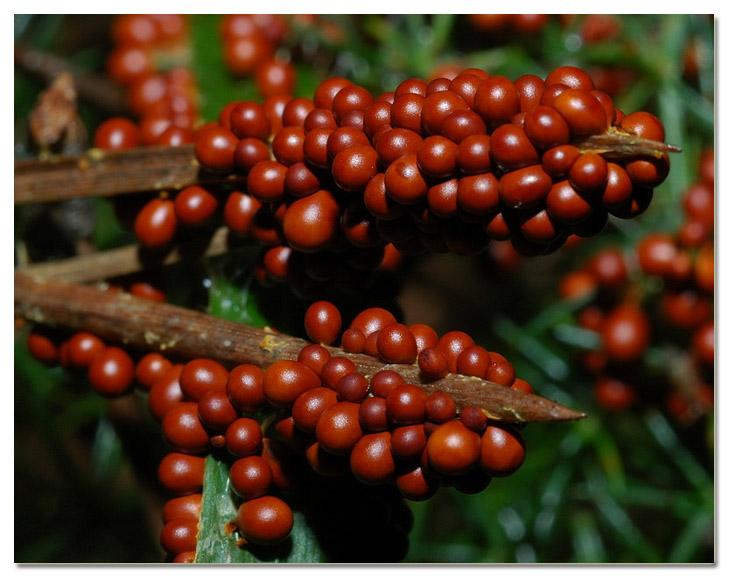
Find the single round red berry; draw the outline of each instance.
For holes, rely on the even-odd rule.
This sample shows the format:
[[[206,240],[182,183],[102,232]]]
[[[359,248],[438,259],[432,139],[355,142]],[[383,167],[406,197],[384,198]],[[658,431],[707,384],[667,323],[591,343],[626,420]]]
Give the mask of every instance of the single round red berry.
[[[111,346],[105,349],[95,357],[89,366],[88,371],[89,381],[94,390],[106,396],[119,396],[125,394],[132,388],[135,368],[133,360],[123,349]]]
[[[237,516],[237,525],[239,530],[248,542],[259,545],[273,545],[279,543],[288,537],[293,526],[293,514],[291,508],[282,500],[273,496],[268,495],[243,502],[239,508]]]

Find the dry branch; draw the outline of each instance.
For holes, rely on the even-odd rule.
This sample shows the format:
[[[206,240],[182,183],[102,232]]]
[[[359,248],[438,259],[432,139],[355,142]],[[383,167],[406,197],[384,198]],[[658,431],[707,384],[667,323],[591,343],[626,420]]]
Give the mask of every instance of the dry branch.
[[[147,251],[138,244],[69,258],[51,262],[40,262],[18,268],[18,272],[46,279],[78,283],[95,282],[148,270],[153,270],[193,256],[197,258],[209,257],[225,253],[231,249],[229,242],[229,229],[220,226],[210,238],[193,239],[178,245],[166,253]]]
[[[241,181],[241,176],[216,176],[201,171],[195,157],[193,144],[174,147],[140,147],[117,151],[106,151],[93,148],[82,155],[49,157],[45,159],[15,161],[14,204],[59,201],[80,197],[104,196],[178,189],[195,184],[235,183]]]
[[[301,339],[213,317],[204,313],[134,297],[128,294],[104,291],[97,288],[38,278],[15,272],[15,314],[35,323],[89,331],[106,340],[146,351],[156,351],[186,359],[203,357],[215,359],[229,366],[250,362],[265,368],[278,360],[296,359],[299,351],[310,342]],[[346,353],[338,348],[329,348],[332,354],[349,357],[362,373],[369,376],[382,369],[392,369],[401,373],[408,382],[419,385],[428,392],[439,390],[449,393],[460,407],[473,404],[480,406],[493,419],[516,423],[572,420],[583,418],[583,414],[541,397],[479,379],[452,374],[435,382],[423,382],[417,365],[385,364],[374,357]]]

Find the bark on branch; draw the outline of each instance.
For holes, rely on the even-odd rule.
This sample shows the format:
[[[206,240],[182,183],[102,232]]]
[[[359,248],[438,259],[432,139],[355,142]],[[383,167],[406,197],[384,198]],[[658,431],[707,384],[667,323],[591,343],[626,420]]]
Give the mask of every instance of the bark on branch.
[[[92,149],[81,155],[51,157],[44,159],[23,160],[15,162],[14,198],[16,204],[58,201],[81,197],[104,196],[179,189],[195,184],[235,183],[241,181],[241,176],[216,176],[201,171],[195,157],[193,144],[174,147],[140,147],[117,151]]]
[[[91,332],[106,340],[147,351],[154,351],[187,359],[203,357],[215,359],[228,366],[249,363],[266,368],[277,360],[296,359],[298,353],[309,341],[216,318],[201,312],[133,297],[128,294],[104,291],[97,288],[44,279],[15,272],[15,314],[35,323]],[[459,407],[474,404],[482,407],[491,419],[515,423],[575,420],[585,415],[544,398],[475,378],[451,374],[439,381],[423,382],[416,365],[386,364],[372,356],[348,354],[338,348],[329,348],[333,355],[342,355],[351,359],[362,373],[369,376],[382,369],[395,369],[409,382],[420,386],[428,392],[439,390],[450,393]]]
[[[15,165],[15,185],[14,190],[15,204],[56,201],[79,197],[104,196],[182,188],[194,184],[245,183],[245,176],[236,174],[225,176],[212,175],[201,171],[195,157],[193,144],[174,147],[142,147],[118,151],[103,151],[95,148],[79,156],[62,156],[45,159],[17,161]],[[606,133],[575,141],[580,150],[596,152],[608,158],[628,158],[644,156],[659,157],[664,154],[682,150],[673,145],[641,138],[614,129]]]

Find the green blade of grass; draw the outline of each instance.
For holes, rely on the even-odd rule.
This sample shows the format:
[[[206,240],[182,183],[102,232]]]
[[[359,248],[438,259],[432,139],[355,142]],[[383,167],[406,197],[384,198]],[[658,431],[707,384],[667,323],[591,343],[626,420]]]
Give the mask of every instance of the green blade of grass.
[[[195,562],[202,563],[315,563],[324,561],[324,554],[303,514],[297,511],[294,512],[294,526],[288,539],[277,545],[264,547],[252,545],[241,547],[237,544],[241,536],[236,532],[231,532],[228,524],[236,518],[237,510],[237,502],[229,483],[227,463],[209,455],[206,460],[203,494]]]

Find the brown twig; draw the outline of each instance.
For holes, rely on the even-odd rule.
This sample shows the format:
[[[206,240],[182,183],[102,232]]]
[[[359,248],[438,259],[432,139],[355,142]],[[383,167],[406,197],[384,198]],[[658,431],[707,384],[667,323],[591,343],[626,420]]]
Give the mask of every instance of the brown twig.
[[[675,145],[639,137],[611,126],[605,133],[595,135],[572,141],[582,152],[593,152],[610,159],[624,159],[638,157],[650,157],[659,158],[668,153],[679,153],[682,149]]]
[[[80,197],[103,196],[181,189],[194,184],[236,183],[246,178],[237,175],[217,176],[202,172],[195,158],[193,144],[174,147],[141,147],[117,151],[107,151],[92,149],[82,155],[53,157],[46,159],[22,160],[15,163],[14,197],[16,204],[57,201]]]
[[[69,156],[38,160],[17,161],[15,166],[14,204],[55,201],[88,196],[104,196],[171,189],[180,189],[191,184],[245,183],[245,176],[240,175],[216,176],[201,171],[195,157],[193,144],[177,147],[143,147],[119,151],[102,151],[95,148],[80,156]],[[580,150],[596,152],[608,158],[627,158],[641,156],[659,157],[664,154],[678,152],[682,149],[673,145],[641,138],[611,128],[607,133],[575,141]]]
[[[230,231],[225,227],[220,227],[208,238],[195,238],[178,245],[166,253],[146,251],[137,244],[100,252],[81,255],[57,261],[35,263],[19,268],[18,272],[51,280],[59,280],[74,283],[82,283],[95,282],[143,271],[155,269],[193,256],[197,258],[220,255],[232,249],[229,242]]]
[[[205,357],[215,359],[229,366],[248,363],[266,368],[277,360],[294,360],[308,341],[212,317],[203,313],[167,304],[136,298],[128,294],[104,291],[97,288],[38,278],[15,272],[15,314],[36,323],[89,331],[106,340],[147,351],[156,351],[186,359]],[[493,419],[513,423],[573,420],[583,418],[583,414],[541,397],[478,379],[452,374],[438,381],[424,382],[416,365],[386,364],[374,357],[360,354],[349,354],[337,348],[330,348],[332,354],[349,357],[363,374],[371,375],[381,369],[395,369],[409,382],[420,386],[428,392],[439,390],[449,393],[459,406],[477,404]]]

